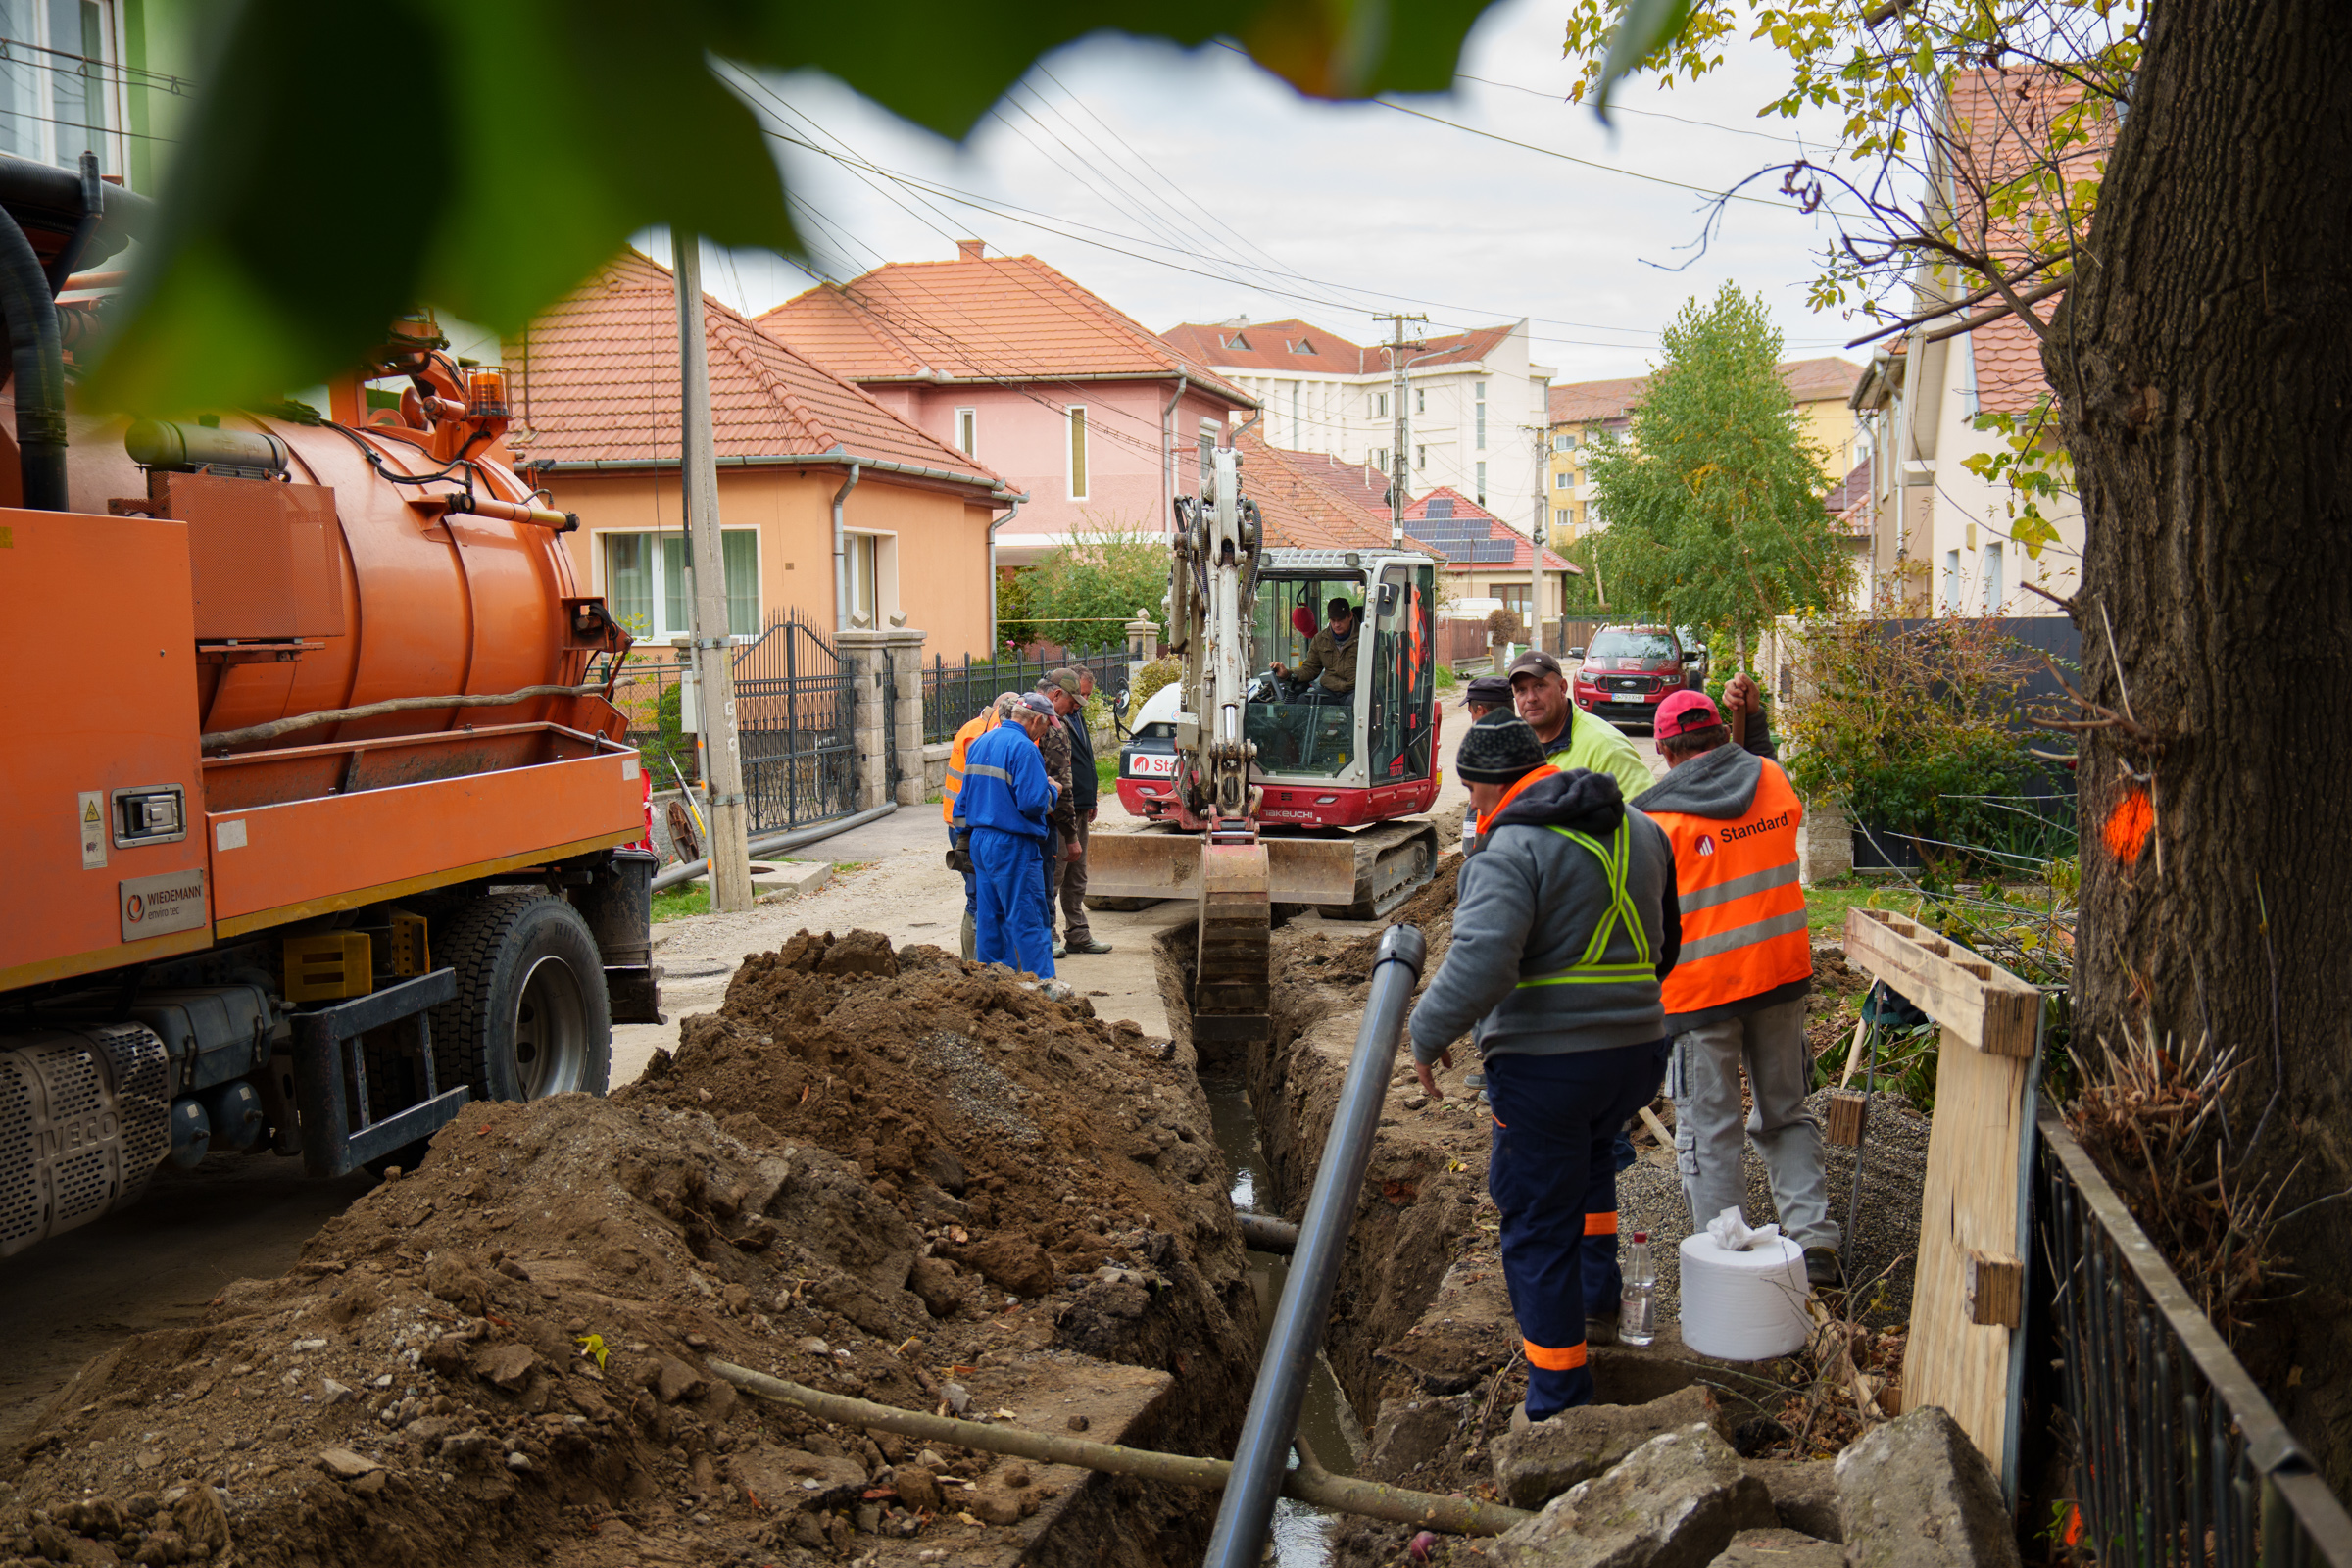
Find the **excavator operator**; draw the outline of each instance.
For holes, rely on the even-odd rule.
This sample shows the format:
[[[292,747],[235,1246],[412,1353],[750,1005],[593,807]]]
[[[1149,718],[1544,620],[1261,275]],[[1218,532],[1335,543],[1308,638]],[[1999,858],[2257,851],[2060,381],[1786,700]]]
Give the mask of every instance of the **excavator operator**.
[[[1314,633],[1294,678],[1302,684],[1317,685],[1324,697],[1350,698],[1356,681],[1356,607],[1346,598],[1336,597],[1328,601],[1326,625]],[[1270,665],[1274,674],[1289,677],[1293,674],[1278,662]]]

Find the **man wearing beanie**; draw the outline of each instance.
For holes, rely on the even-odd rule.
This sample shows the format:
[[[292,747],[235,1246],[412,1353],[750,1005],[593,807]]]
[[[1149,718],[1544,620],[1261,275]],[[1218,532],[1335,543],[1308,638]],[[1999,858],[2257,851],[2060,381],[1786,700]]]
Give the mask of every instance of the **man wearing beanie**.
[[[1471,726],[1456,756],[1482,828],[1460,870],[1451,947],[1409,1020],[1414,1059],[1424,1092],[1442,1099],[1431,1064],[1451,1065],[1450,1046],[1470,1029],[1485,1056],[1487,1094],[1494,1121],[1488,1183],[1501,1215],[1502,1268],[1531,1369],[1525,1415],[1536,1421],[1592,1399],[1587,1338],[1612,1331],[1622,1283],[1617,1264],[1614,1135],[1658,1090],[1668,1052],[1660,983],[1677,961],[1681,933],[1671,847],[1658,826],[1626,807],[1618,782],[1605,772],[1554,770],[1527,721],[1498,710]]]

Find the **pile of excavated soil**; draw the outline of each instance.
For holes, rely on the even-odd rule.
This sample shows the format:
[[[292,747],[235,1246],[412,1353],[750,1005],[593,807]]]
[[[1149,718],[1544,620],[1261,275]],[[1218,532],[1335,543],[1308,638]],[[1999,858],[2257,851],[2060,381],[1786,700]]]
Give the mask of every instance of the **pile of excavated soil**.
[[[839,941],[807,935],[747,963],[720,1014],[687,1019],[677,1054],[614,1098],[468,1105],[414,1173],[380,1186],[320,1231],[285,1277],[233,1284],[196,1326],[137,1337],[85,1368],[0,1475],[0,1560],[317,1568],[563,1564],[1077,1561],[1146,1565],[1196,1553],[1207,1527],[1199,1495],[841,1429],[739,1395],[705,1366],[713,1357],[885,1403],[1202,1452],[1229,1452],[1249,1384],[1254,1312],[1203,1099],[1161,1045],[998,971],[858,932]]]

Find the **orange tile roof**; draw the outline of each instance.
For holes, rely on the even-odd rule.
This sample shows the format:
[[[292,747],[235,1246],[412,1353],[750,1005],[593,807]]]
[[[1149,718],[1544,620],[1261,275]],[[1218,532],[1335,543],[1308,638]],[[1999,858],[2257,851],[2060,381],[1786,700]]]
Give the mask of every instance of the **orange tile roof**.
[[[510,439],[528,464],[661,460],[675,464],[680,450],[680,358],[673,275],[639,252],[626,251],[505,346],[518,421],[530,434]],[[833,453],[939,471],[995,490],[1003,487],[994,471],[902,419],[864,393],[762,335],[743,317],[706,294],[703,301],[715,446],[720,457],[818,456]]]
[[[1649,378],[1642,376],[1552,385],[1548,392],[1548,414],[1551,424],[1580,423],[1625,417],[1646,390]]]
[[[1549,417],[1552,424],[1592,422],[1626,418],[1647,390],[1648,376],[1553,385],[1549,391]],[[1792,401],[1800,404],[1831,400],[1845,401],[1858,381],[1863,368],[1834,357],[1781,363],[1776,368]]]
[[[1515,549],[1509,563],[1448,563],[1447,570],[1468,571],[1528,570],[1537,551],[1531,540],[1477,504],[1471,498],[1449,486],[1439,486],[1412,502],[1405,511],[1405,522],[1427,519],[1429,502],[1442,497],[1451,498],[1453,518],[1485,521],[1489,525],[1487,538],[1509,541]],[[1543,569],[1549,571],[1563,570],[1582,576],[1582,569],[1545,547],[1542,552]]]
[[[1376,508],[1362,501],[1362,469],[1323,455],[1270,447],[1255,433],[1244,432],[1237,440],[1244,459],[1244,491],[1257,504],[1267,530],[1267,543],[1280,547],[1308,549],[1372,550],[1387,548],[1391,539],[1391,518],[1384,499]],[[1440,554],[1408,534],[1406,548]]]
[[[2044,155],[2052,119],[2079,104],[2085,94],[2081,83],[2047,67],[1982,68],[1957,74],[1951,86],[1951,135],[1945,146],[1959,199],[1963,242],[1984,245],[1992,256],[2019,259],[2048,248],[2029,231],[2033,211],[1985,220],[1986,196],[2031,171]],[[2050,390],[2040,361],[2040,340],[2032,328],[2011,315],[1971,331],[1980,407],[1984,411],[2015,414],[2029,411]],[[2110,148],[2114,122],[2104,117],[2088,128],[2089,138],[2061,152],[2062,170],[2069,180],[2094,178]],[[2032,307],[2043,320],[2064,297],[2062,292]]]
[[[938,374],[988,381],[1077,380],[1110,377],[1168,378],[1183,370],[1194,384],[1245,410],[1256,402],[1071,279],[1034,257],[985,257],[972,245],[956,261],[887,264],[844,284],[819,284],[758,318],[759,329],[843,377],[858,381],[927,380]]]
[[[1387,374],[1391,369],[1388,353],[1382,345],[1361,345],[1298,318],[1261,322],[1179,323],[1160,336],[1179,353],[1226,370],[1300,371],[1324,375]],[[1430,339],[1409,354],[1413,369],[1476,363],[1490,355],[1523,323],[1513,322]]]
[[[1871,460],[1867,458],[1851,469],[1824,498],[1825,508],[1834,517],[1843,514],[1850,508],[1866,504],[1871,497]]]

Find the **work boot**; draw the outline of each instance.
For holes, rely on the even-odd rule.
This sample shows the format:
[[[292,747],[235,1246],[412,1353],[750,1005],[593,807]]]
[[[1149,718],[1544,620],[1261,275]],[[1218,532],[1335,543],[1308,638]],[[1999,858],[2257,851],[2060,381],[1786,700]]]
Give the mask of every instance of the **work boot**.
[[[1803,1257],[1808,1284],[1817,1289],[1842,1291],[1846,1285],[1838,1250],[1826,1247],[1810,1247],[1804,1249]]]
[[[1068,953],[1079,955],[1102,955],[1112,951],[1112,945],[1090,937],[1075,942],[1065,943]]]
[[[1067,956],[1067,951],[1064,941],[1057,936],[1053,943],[1052,955],[1056,960]]]
[[[960,928],[960,955],[966,960],[976,960],[976,927],[974,914],[968,910],[962,916]]]
[[[1588,1315],[1586,1322],[1587,1346],[1615,1346],[1619,1341],[1618,1331],[1620,1320],[1617,1315]]]

